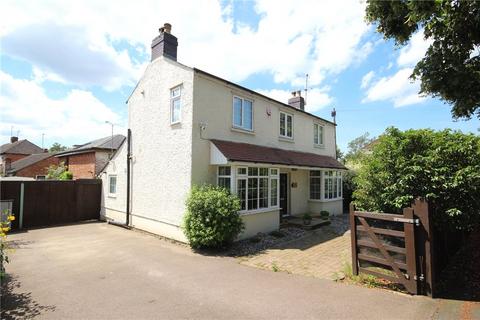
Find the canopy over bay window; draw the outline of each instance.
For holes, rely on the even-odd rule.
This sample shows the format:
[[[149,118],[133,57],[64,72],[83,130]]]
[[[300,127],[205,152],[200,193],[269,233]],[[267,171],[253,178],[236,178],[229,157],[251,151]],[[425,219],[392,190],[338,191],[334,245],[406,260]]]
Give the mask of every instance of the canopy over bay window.
[[[210,164],[217,167],[217,184],[228,189],[239,197],[241,201],[241,214],[253,214],[278,210],[282,215],[300,215],[306,213],[315,213],[325,210],[333,214],[339,214],[343,212],[342,196],[342,172],[346,170],[345,166],[332,157],[316,154],[235,142],[219,140],[211,140],[210,159]]]

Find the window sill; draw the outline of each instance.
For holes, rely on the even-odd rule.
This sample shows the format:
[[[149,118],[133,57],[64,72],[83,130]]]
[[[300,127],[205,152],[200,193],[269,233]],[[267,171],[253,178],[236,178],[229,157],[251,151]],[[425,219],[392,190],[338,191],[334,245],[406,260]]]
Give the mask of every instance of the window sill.
[[[181,121],[177,121],[175,122],[171,122],[170,125],[173,126],[180,125],[181,123]]]
[[[241,211],[239,211],[239,215],[242,216],[252,215],[257,214],[265,213],[269,212],[276,211],[280,210],[280,207],[276,206],[278,207],[273,207],[258,209],[246,211],[247,210]]]
[[[253,135],[255,135],[255,132],[252,130],[244,129],[237,127],[231,127],[231,131],[242,133]]]
[[[293,137],[291,137],[293,138],[280,136],[278,137],[279,141],[280,141],[292,143],[294,143],[294,141]]]
[[[341,201],[344,199],[342,198],[336,198],[332,199],[322,199],[324,200],[310,199],[307,201],[311,202],[317,202],[321,203],[328,202]]]
[[[117,198],[117,196],[112,194],[108,194],[108,198]]]
[[[325,149],[325,145],[323,144],[314,144],[314,147],[317,148],[321,149]]]

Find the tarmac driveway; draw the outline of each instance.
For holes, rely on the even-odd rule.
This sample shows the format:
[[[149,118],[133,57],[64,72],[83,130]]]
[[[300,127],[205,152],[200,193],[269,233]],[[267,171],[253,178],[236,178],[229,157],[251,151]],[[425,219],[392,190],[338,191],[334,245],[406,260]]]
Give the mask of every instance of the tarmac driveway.
[[[101,223],[89,223],[35,230],[9,235],[16,248],[10,254],[11,262],[6,269],[11,278],[3,287],[2,319],[35,317],[53,319],[148,319],[170,318],[235,319],[269,318],[310,319],[314,318],[337,319],[430,319],[435,312],[436,301],[423,297],[414,297],[386,291],[336,283],[331,281],[283,273],[276,273],[240,265],[232,258],[204,256],[193,253],[187,248],[149,235]]]

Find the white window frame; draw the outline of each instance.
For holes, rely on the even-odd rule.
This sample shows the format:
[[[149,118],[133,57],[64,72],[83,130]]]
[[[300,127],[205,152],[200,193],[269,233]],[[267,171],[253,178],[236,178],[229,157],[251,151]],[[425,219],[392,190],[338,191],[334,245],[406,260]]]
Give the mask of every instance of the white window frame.
[[[309,176],[309,201],[323,202],[343,200],[343,176],[342,171],[336,170],[311,170],[314,171],[321,171],[320,182],[321,183],[320,190],[321,194],[319,199],[311,199],[311,181],[312,177]],[[331,180],[332,186],[332,190],[331,193],[326,190],[328,186],[328,181]],[[334,197],[335,191],[333,188],[335,184],[334,180],[336,180],[336,185],[337,189],[336,190],[337,195],[338,196]],[[328,176],[328,172],[332,172],[332,176]]]
[[[233,95],[232,100],[232,127],[236,129],[245,130],[243,131],[253,132],[254,130],[254,102],[253,100],[241,97],[242,96]],[[246,128],[243,119],[244,121],[244,101],[249,101],[251,104],[251,128]],[[234,111],[235,103],[235,98],[240,99],[241,101],[241,125],[236,125],[235,122],[235,109]]]
[[[170,123],[171,125],[181,123],[181,121],[182,115],[181,117],[182,111],[181,99],[182,91],[182,85],[178,85],[170,89]],[[180,105],[179,112],[179,116],[178,120],[173,120],[174,114],[174,103],[175,101],[179,101]],[[173,94],[177,89],[179,90],[179,94],[174,96]]]
[[[229,189],[230,193],[232,189],[232,181],[233,177],[232,176],[232,172],[233,168],[230,166],[218,166],[217,169],[217,186],[220,186],[220,182],[219,184],[220,178],[229,178],[230,180],[230,184]],[[220,175],[220,168],[224,168],[222,167],[226,167],[230,168],[230,175]]]
[[[324,146],[325,136],[324,138],[325,132],[325,126],[321,124],[317,123],[314,123],[313,125],[314,141],[314,145],[317,146]],[[318,127],[317,135],[315,135],[315,127]],[[315,140],[316,138],[319,142],[320,143],[316,143]],[[320,133],[320,128],[321,130],[321,136]],[[322,138],[320,142],[320,137]]]
[[[280,111],[279,114],[279,136],[282,138],[289,139],[293,139],[294,135],[294,115],[283,111]],[[285,117],[285,133],[284,136],[281,132],[281,121],[282,113]],[[288,136],[288,117],[292,118],[291,119],[291,136]]]
[[[323,172],[320,170],[310,170],[309,173],[309,200],[318,201],[323,199]],[[320,181],[320,197],[317,199],[311,197],[311,191],[312,183],[312,179],[319,179]],[[311,176],[311,171],[319,171],[320,175],[318,176]]]
[[[238,212],[244,214],[253,212],[274,210],[279,208],[280,190],[280,186],[279,177],[280,169],[275,167],[253,166],[231,166],[230,174],[231,188],[231,194],[238,194],[238,181],[243,180],[245,181],[245,209],[242,209]],[[257,209],[249,209],[248,204],[249,199],[248,194],[248,178],[257,179],[257,186],[256,197],[257,201],[256,205]],[[260,184],[259,179],[263,178],[267,180],[267,206],[265,207],[259,208]],[[276,205],[272,205],[272,181],[277,180],[276,195]],[[253,176],[248,175],[248,168],[257,168],[257,175]],[[217,166],[217,186],[220,177],[228,177],[219,175],[219,168],[225,166]],[[260,169],[267,170],[267,175],[260,175]],[[245,173],[241,173],[240,170],[245,171]]]
[[[322,196],[323,200],[328,201],[339,200],[343,199],[343,180],[341,171],[331,170],[325,170],[322,174]],[[332,186],[331,191],[326,188],[330,185],[330,182]],[[331,176],[329,175],[330,171],[332,174]],[[336,192],[336,197],[334,196]],[[335,187],[336,184],[336,189]]]
[[[116,197],[116,193],[118,184],[118,179],[116,174],[109,174],[108,177],[108,196],[111,197],[115,198]],[[111,193],[111,178],[115,178],[115,192],[113,193]]]

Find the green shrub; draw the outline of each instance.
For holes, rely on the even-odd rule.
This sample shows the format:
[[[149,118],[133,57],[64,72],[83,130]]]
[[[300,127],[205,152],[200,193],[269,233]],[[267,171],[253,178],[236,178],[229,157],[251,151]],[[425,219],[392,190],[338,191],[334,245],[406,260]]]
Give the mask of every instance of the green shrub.
[[[184,233],[188,240],[192,248],[221,248],[230,245],[243,229],[244,225],[242,220],[238,213],[240,209],[240,200],[226,189],[219,187],[206,185],[201,187],[193,187],[186,202],[187,208],[187,212],[184,217],[183,227]]]
[[[328,211],[324,210],[323,209],[320,213],[320,216],[323,218],[328,218],[330,214]]]
[[[442,230],[469,230],[476,224],[480,222],[480,136],[451,130],[435,131],[429,129],[401,131],[395,128],[388,128],[385,133],[380,136],[377,143],[373,146],[371,154],[365,156],[355,178],[356,189],[354,193],[355,204],[361,209],[372,211],[379,211],[395,213],[400,213],[402,208],[410,206],[411,202],[418,197],[424,198],[435,207],[433,219],[436,226]]]
[[[59,177],[59,180],[72,180],[73,178],[73,173],[69,171],[65,171],[61,173]]]

